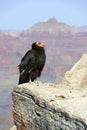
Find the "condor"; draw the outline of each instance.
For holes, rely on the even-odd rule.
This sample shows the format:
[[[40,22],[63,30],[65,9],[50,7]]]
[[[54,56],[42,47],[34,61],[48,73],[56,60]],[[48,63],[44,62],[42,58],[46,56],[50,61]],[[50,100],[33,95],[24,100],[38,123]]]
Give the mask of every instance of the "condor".
[[[41,42],[36,42],[32,44],[32,49],[27,52],[21,60],[21,62],[18,66],[20,75],[19,76],[19,83],[17,84],[21,84],[26,83],[30,81],[34,81],[38,76],[39,78],[41,74],[41,70],[42,71],[45,64],[46,58],[44,46],[45,44]]]

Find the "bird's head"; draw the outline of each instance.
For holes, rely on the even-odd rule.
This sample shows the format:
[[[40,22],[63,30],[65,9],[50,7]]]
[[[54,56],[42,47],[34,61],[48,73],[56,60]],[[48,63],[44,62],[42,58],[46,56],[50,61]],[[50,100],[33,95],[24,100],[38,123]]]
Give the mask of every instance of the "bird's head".
[[[45,44],[42,42],[36,42],[32,44],[32,49],[37,48],[44,48]]]
[[[46,45],[44,43],[40,42],[36,42],[36,46],[40,47],[44,47]]]

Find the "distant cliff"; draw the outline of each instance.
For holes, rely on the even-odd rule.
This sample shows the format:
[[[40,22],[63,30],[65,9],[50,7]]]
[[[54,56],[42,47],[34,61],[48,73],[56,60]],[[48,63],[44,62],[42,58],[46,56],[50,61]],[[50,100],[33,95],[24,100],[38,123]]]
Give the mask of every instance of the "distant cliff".
[[[79,33],[83,32],[87,32],[87,25],[79,27],[73,26],[71,26],[65,23],[58,21],[54,18],[50,18],[49,20],[45,22],[41,22],[37,23],[28,29],[21,33],[24,35],[31,34],[35,32],[45,32],[46,33],[58,35],[58,34],[61,35],[59,34],[63,35],[67,35]]]
[[[74,65],[70,71],[66,72],[65,76],[63,79],[62,83],[58,84],[44,83],[38,82],[34,82],[20,85],[16,87],[12,94],[13,102],[13,114],[14,124],[16,125],[17,129],[18,130],[87,130],[87,54],[85,53],[79,61]]]

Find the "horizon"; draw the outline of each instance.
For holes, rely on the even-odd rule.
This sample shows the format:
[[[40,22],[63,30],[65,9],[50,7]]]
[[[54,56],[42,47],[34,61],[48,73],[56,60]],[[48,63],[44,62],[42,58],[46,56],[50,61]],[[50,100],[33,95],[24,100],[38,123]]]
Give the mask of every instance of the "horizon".
[[[16,29],[9,29],[1,30],[0,28],[0,31],[20,31],[18,32],[24,31],[31,28],[32,27],[36,24],[39,23],[47,22],[51,19],[55,19],[57,22],[58,23],[62,23],[70,26],[73,27],[82,27],[87,26],[87,25],[77,26],[73,25],[69,25],[70,24],[65,23],[62,21],[57,21],[57,19],[53,17],[51,18],[50,18],[46,21],[39,21],[36,23],[35,23],[31,26],[25,29],[18,29],[20,30]]]
[[[40,1],[41,0],[34,1],[36,0],[28,1],[29,0],[23,1],[25,0],[20,1],[14,0],[15,1],[7,0],[3,0],[0,5],[0,30],[21,30],[25,30],[31,27],[35,24],[39,22],[45,22],[47,21],[51,18],[55,18],[58,22],[62,22],[68,25],[73,26],[83,26],[87,25],[87,19],[86,15],[87,9],[87,1],[85,0],[79,0],[79,2],[75,0],[70,0],[72,1],[66,0],[56,0],[52,1],[48,0]]]

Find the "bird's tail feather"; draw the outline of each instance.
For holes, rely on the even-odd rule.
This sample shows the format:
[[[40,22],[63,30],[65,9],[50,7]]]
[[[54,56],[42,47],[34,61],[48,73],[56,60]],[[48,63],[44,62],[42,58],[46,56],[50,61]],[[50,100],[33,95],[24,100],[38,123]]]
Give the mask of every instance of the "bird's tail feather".
[[[23,73],[23,74],[19,76],[19,83],[17,84],[21,84],[29,82],[29,76],[27,72],[27,74]]]

